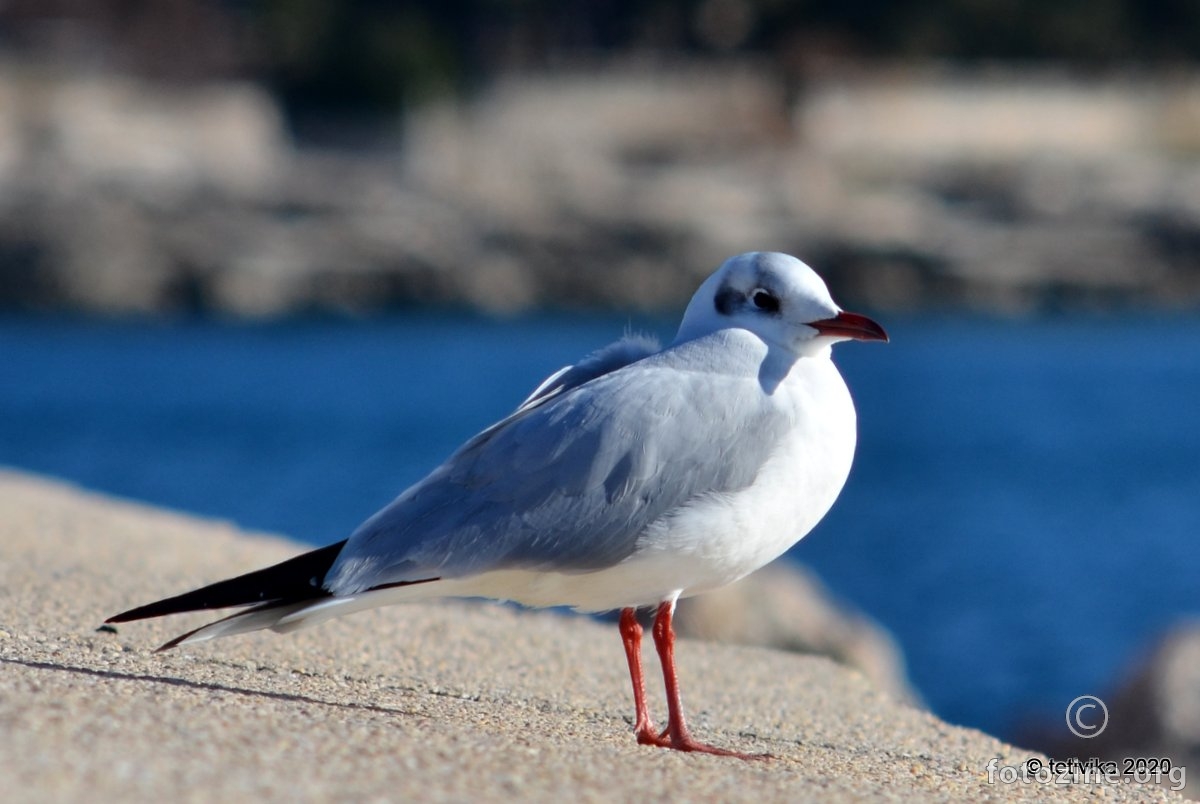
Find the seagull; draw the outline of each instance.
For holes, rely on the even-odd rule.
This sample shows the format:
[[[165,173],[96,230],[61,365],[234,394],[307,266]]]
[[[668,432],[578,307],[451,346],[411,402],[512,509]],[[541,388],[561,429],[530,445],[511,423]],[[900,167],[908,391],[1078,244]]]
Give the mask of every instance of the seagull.
[[[269,567],[114,615],[106,622],[117,623],[190,611],[242,607],[240,611],[168,641],[159,651],[259,629],[288,632],[360,610],[428,597],[484,597],[536,607],[562,606],[590,612],[620,610],[619,625],[634,692],[637,743],[740,758],[761,758],[710,745],[693,737],[685,720],[675,663],[673,617],[677,601],[736,581],[781,555],[812,529],[830,509],[848,477],[856,444],[856,413],[845,382],[830,358],[832,345],[844,340],[888,341],[884,328],[865,316],[844,311],[832,299],[822,279],[802,261],[781,253],[753,252],[732,257],[701,284],[688,305],[675,339],[663,349],[646,337],[628,336],[547,377],[513,413],[473,437],[430,473],[340,541]],[[669,722],[660,732],[649,715],[642,669],[639,608],[655,609],[652,633],[665,683]]]

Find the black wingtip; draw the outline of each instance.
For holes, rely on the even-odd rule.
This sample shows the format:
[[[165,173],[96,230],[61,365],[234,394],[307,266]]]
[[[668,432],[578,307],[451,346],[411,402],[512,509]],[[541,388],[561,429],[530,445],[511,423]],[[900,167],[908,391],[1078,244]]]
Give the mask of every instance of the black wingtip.
[[[347,541],[342,541],[301,555],[267,568],[215,583],[193,591],[138,607],[109,617],[104,623],[120,623],[186,612],[319,597],[328,595],[321,586],[325,576]],[[174,640],[158,649],[163,650],[173,647],[180,640]]]
[[[181,643],[200,629],[198,628],[174,638],[155,649],[154,653],[161,653],[172,649],[176,647]]]
[[[215,623],[208,623],[204,625],[186,632],[173,638],[155,649],[154,653],[161,653],[173,649],[188,639],[199,631]],[[239,613],[214,622],[222,622],[234,616],[238,616]]]

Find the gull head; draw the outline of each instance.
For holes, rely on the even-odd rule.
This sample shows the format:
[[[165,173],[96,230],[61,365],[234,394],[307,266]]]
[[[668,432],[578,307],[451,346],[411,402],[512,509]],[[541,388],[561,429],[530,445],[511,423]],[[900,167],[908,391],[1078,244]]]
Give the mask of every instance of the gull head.
[[[832,299],[824,282],[809,266],[792,256],[774,252],[750,252],[730,258],[700,286],[687,307],[675,342],[680,342],[703,336],[722,329],[739,328],[755,334],[770,346],[780,347],[799,356],[826,352],[832,343],[847,339],[888,341],[883,328],[867,317],[842,310]]]

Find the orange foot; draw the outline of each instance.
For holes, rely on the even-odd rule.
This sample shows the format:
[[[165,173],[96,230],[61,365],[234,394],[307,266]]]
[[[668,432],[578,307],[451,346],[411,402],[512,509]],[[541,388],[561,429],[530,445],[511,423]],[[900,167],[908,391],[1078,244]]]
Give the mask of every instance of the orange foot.
[[[687,732],[677,735],[671,735],[669,727],[656,734],[651,728],[638,729],[636,736],[638,743],[644,745],[650,745],[679,751],[701,753],[755,761],[772,759],[771,754],[749,754],[722,748],[696,740]]]

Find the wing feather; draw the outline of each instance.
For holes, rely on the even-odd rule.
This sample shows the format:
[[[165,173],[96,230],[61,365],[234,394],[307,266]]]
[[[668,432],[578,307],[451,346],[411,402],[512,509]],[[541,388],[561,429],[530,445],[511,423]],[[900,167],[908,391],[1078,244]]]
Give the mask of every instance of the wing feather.
[[[726,373],[680,369],[680,356],[668,351],[629,364],[553,396],[471,440],[424,480],[411,488],[354,532],[327,579],[327,588],[336,594],[351,594],[382,584],[430,577],[454,578],[495,569],[528,569],[581,573],[614,565],[634,553],[639,535],[653,522],[699,495],[730,492],[748,486],[791,421],[768,398],[753,373]]]

